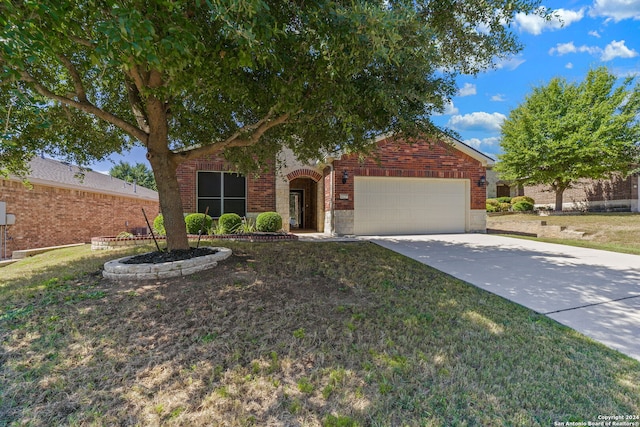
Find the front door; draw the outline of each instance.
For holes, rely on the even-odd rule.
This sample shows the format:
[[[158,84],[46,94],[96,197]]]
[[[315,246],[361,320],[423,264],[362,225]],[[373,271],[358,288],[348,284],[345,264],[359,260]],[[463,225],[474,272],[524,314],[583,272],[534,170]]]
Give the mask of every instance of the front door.
[[[304,199],[302,190],[292,190],[291,189],[289,199],[290,225],[290,229],[300,229],[304,228]]]

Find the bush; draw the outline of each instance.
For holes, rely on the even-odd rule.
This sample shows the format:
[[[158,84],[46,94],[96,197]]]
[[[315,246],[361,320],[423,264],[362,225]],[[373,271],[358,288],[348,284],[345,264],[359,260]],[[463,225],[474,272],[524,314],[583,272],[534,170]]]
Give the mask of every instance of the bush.
[[[154,219],[153,224],[153,228],[155,233],[162,236],[166,235],[166,231],[165,229],[163,216],[164,215],[160,214]]]
[[[512,198],[510,197],[500,197],[496,199],[498,202],[499,203],[511,203]]]
[[[263,232],[274,232],[278,231],[282,229],[282,217],[278,213],[274,212],[265,212],[260,214],[259,214],[256,220],[256,230]]]
[[[534,205],[534,203],[535,203],[533,198],[526,196],[516,196],[518,197],[513,197],[511,201],[511,204],[514,205],[520,202],[526,202],[531,204]]]
[[[534,205],[533,204],[526,201],[521,201],[517,202],[512,205],[512,210],[515,211],[520,212],[529,211],[533,211],[534,207]]]
[[[500,203],[498,209],[499,212],[507,212],[510,210],[511,206],[511,204],[506,202],[502,202],[504,203]]]
[[[218,222],[216,229],[216,234],[230,234],[235,232],[238,227],[242,224],[242,220],[240,216],[234,213],[228,213],[220,216]]]
[[[491,212],[496,212],[498,211],[498,207],[492,204],[486,203],[486,212],[493,213]]]
[[[202,234],[208,234],[208,232],[211,228],[213,220],[209,215],[206,215],[203,226],[203,220],[204,214],[198,213],[192,213],[185,217],[186,228],[188,234],[199,234],[202,226]]]
[[[497,199],[493,198],[488,198],[490,199],[486,199],[486,204],[489,205],[493,206],[497,208],[499,205],[499,203]]]

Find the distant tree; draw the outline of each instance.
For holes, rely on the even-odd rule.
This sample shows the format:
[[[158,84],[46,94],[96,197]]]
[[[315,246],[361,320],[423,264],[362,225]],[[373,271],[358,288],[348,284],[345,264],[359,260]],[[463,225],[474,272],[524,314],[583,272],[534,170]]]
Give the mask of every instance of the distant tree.
[[[0,167],[17,168],[34,153],[43,151],[67,156],[78,165],[125,150],[135,143],[144,146],[158,186],[160,206],[164,216],[169,250],[189,248],[176,172],[179,163],[206,155],[221,154],[244,171],[257,168],[287,146],[302,160],[321,158],[339,148],[358,152],[371,144],[373,137],[382,133],[411,135],[437,130],[428,117],[442,110],[447,100],[456,93],[455,76],[459,73],[473,74],[493,66],[496,59],[508,57],[522,49],[509,25],[517,13],[546,13],[537,0],[472,0],[455,2],[443,0],[313,1],[251,0],[134,1],[130,0],[64,0],[48,1],[0,0],[0,133]]]
[[[562,78],[553,78],[548,85],[534,88],[523,103],[512,111],[502,126],[501,145],[503,152],[496,167],[502,178],[524,185],[548,185],[555,193],[555,210],[562,210],[563,192],[581,178],[609,178],[614,171],[624,175],[633,171],[639,163],[640,125],[640,84],[634,85],[634,78],[627,78],[617,86],[617,78],[603,67],[589,71],[584,81],[580,83],[570,83]]]
[[[140,186],[157,191],[157,189],[153,173],[144,163],[137,163],[133,166],[127,162],[121,161],[110,169],[109,174],[114,177],[132,183],[135,181]]]

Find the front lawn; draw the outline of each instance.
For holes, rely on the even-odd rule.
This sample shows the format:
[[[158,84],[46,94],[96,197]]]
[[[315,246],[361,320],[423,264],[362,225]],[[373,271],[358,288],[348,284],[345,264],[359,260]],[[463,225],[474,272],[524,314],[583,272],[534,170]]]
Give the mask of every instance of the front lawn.
[[[87,247],[71,248],[43,254],[0,269],[0,425],[50,425],[327,426],[553,425],[557,421],[597,421],[598,415],[640,414],[640,364],[538,314],[370,243],[316,243],[300,242],[258,243],[222,242],[235,253],[215,269],[185,278],[137,283],[112,283],[102,279],[98,268],[109,257],[123,256],[124,252],[91,252]]]

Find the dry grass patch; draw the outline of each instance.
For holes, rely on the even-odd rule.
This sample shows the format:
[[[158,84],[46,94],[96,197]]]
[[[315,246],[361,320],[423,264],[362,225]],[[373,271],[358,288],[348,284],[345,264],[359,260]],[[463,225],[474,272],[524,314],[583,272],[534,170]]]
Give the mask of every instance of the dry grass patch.
[[[487,217],[487,228],[492,228],[505,221],[520,221],[524,222],[535,221],[545,221],[549,225],[565,226],[573,230],[585,232],[584,240],[563,241],[563,239],[540,239],[542,240],[563,243],[569,243],[575,245],[636,254],[640,254],[640,214],[636,213],[586,213],[584,214],[549,216],[544,217],[528,214],[518,214]]]
[[[551,425],[554,421],[593,420],[600,414],[640,414],[640,364],[546,318],[370,243],[313,243],[297,242],[258,244],[224,242],[235,254],[215,269],[185,278],[139,283],[112,283],[102,279],[98,270],[106,255],[79,250],[46,260],[47,255],[3,268],[0,283],[0,381],[0,425],[55,425],[324,426]]]

